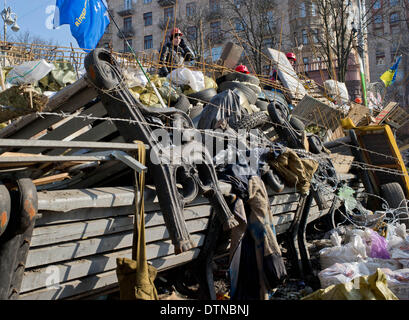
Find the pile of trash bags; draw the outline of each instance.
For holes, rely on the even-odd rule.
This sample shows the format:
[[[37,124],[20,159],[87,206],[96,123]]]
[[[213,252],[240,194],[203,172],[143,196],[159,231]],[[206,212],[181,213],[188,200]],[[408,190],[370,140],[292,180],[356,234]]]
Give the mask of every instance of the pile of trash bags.
[[[324,290],[334,286],[340,286],[346,290],[350,285],[359,291],[360,287],[360,281],[365,277],[372,276],[378,273],[383,274],[385,281],[385,290],[390,290],[397,299],[404,300],[409,300],[409,236],[407,233],[405,224],[396,223],[387,225],[386,238],[374,230],[369,228],[357,228],[352,225],[345,227],[340,227],[331,231],[328,235],[331,245],[322,249],[319,251],[320,263],[322,270],[317,274],[321,284],[321,295],[330,290]],[[313,297],[317,298],[318,292],[316,292]],[[362,287],[361,290],[365,290],[368,288]],[[312,298],[312,296],[305,298],[308,299]],[[351,295],[350,299],[354,299]]]

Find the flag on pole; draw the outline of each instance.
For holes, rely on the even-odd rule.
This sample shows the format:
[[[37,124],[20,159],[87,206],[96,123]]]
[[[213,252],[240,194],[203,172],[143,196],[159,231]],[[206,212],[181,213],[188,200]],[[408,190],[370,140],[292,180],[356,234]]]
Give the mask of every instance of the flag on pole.
[[[400,55],[394,65],[381,76],[380,78],[384,83],[386,88],[387,87],[391,85],[395,82],[397,74],[397,70],[401,59],[401,57]]]
[[[54,28],[65,24],[69,24],[72,35],[77,41],[80,48],[87,49],[95,49],[99,41],[104,33],[106,28],[110,22],[107,10],[107,6],[104,0],[56,0],[56,9],[54,19]]]

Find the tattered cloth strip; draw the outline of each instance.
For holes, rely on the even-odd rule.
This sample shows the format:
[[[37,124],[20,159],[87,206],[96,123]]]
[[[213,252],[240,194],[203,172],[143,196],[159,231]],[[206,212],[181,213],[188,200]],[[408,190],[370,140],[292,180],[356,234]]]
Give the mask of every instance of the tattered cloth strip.
[[[257,176],[253,176],[249,181],[249,199],[247,203],[251,210],[248,219],[248,228],[255,242],[257,264],[259,271],[261,290],[261,298],[266,295],[268,289],[274,288],[284,280],[287,275],[280,248],[277,242],[275,228],[273,222],[273,217],[270,210],[268,194],[263,181]]]
[[[48,97],[42,94],[37,92],[31,85],[23,85],[21,86],[14,86],[0,93],[0,122],[11,120],[24,115],[41,111],[47,105],[48,101]]]
[[[297,190],[303,194],[307,194],[310,188],[310,184],[312,177],[317,170],[319,165],[317,161],[310,159],[303,159],[298,156],[296,152],[288,148],[287,148],[284,153],[275,159],[271,160],[269,163],[285,180],[289,185],[297,187]]]
[[[276,238],[275,228],[273,224],[273,218],[270,209],[268,194],[263,181],[257,176],[252,176],[249,181],[249,198],[246,203],[247,217],[247,227],[245,230],[246,222],[242,217],[244,208],[241,205],[241,199],[237,201],[234,209],[236,216],[240,216],[240,226],[232,230],[232,245],[234,252],[230,252],[231,262],[230,270],[231,272],[231,300],[264,300],[268,298],[267,295],[268,289],[274,288],[285,280],[287,275],[284,262],[282,258],[281,251]]]

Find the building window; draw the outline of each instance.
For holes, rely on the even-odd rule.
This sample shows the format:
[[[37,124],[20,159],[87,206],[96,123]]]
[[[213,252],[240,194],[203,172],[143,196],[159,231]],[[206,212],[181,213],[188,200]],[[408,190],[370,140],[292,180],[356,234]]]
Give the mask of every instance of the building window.
[[[209,0],[209,5],[210,11],[219,11],[220,9],[220,1],[218,0]]]
[[[376,0],[373,6],[373,10],[374,8],[376,10],[381,8],[381,1],[380,0]]]
[[[196,11],[196,3],[192,2],[191,3],[187,3],[186,6],[186,16],[190,17],[195,15]]]
[[[128,18],[124,18],[124,21],[123,26],[125,31],[133,29],[132,28],[132,17],[126,17]]]
[[[131,52],[131,48],[129,48],[133,46],[132,41],[132,39],[126,39],[128,40],[124,40],[124,50],[122,51],[127,52]],[[129,47],[128,45],[129,42]]]
[[[374,18],[374,23],[377,24],[381,24],[383,22],[382,17],[381,15],[375,15]]]
[[[398,0],[390,0],[390,5],[391,7],[399,5],[398,4]]]
[[[311,7],[311,14],[312,16],[316,16],[317,14],[317,8],[316,3],[312,2]]]
[[[174,8],[172,7],[168,7],[164,9],[164,17],[165,21],[173,19],[174,15]]]
[[[263,42],[263,46],[266,48],[273,48],[274,40],[273,38],[267,38],[269,39],[264,39]]]
[[[152,0],[143,0],[144,5],[145,4],[148,4],[152,2]]]
[[[302,43],[304,44],[308,44],[308,37],[307,32],[304,28],[304,30],[302,30]]]
[[[399,13],[397,12],[393,13],[390,16],[390,24],[397,23],[399,22]]]
[[[309,58],[305,57],[303,59],[304,69],[306,72],[309,71]]]
[[[376,65],[385,65],[385,54],[383,53],[377,53],[376,56]]]
[[[237,18],[235,20],[235,30],[238,31],[244,31],[244,27],[242,22],[241,19]]]
[[[152,25],[152,12],[148,12],[143,14],[144,24],[145,26],[149,26]]]
[[[233,2],[237,9],[238,8],[239,9],[241,5],[242,1],[243,0],[234,0]]]
[[[300,8],[300,17],[306,17],[306,8],[305,3],[301,3]]]
[[[147,35],[149,36],[144,36],[144,48],[145,50],[150,49],[154,48],[153,47],[153,40],[152,35]]]
[[[391,31],[391,34],[399,34],[400,32],[400,27],[399,25],[395,25],[390,27]]]
[[[187,28],[187,36],[188,40],[193,41],[197,39],[197,28],[195,26],[191,26]]]
[[[222,51],[223,48],[221,47],[215,47],[214,49],[213,47],[211,51],[212,55],[212,61],[218,61],[220,59]]]
[[[212,33],[219,34],[221,30],[221,25],[220,21],[214,21],[216,22],[211,22],[210,24],[210,28]]]
[[[271,28],[273,27],[274,21],[274,15],[273,10],[272,12],[271,10],[267,12],[267,25]]]
[[[132,0],[124,0],[124,8],[125,10],[132,9]]]
[[[316,43],[320,42],[319,41],[318,33],[318,29],[314,29],[312,33],[313,42]]]
[[[212,41],[216,41],[220,40],[221,32],[221,23],[220,21],[210,22],[210,40]]]

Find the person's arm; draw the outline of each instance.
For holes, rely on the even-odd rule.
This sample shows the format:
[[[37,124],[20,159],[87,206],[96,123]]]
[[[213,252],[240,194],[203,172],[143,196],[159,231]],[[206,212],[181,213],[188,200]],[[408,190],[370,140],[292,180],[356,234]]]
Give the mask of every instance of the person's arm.
[[[170,53],[168,44],[166,44],[162,50],[160,57],[160,61],[162,66],[159,70],[159,75],[162,77],[166,77],[169,73],[169,71],[166,65],[168,62],[168,57]]]
[[[183,39],[182,38],[179,46],[182,48],[183,52],[183,54],[185,61],[190,61],[195,59],[195,55],[193,51],[187,46]]]

